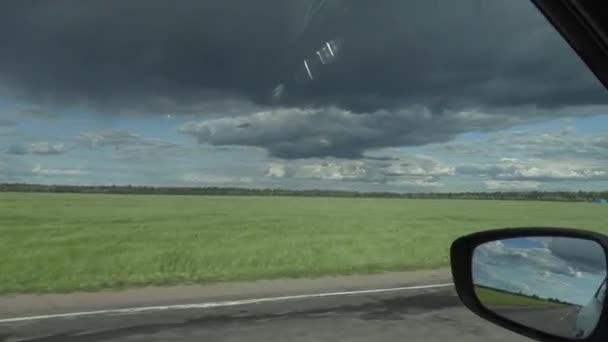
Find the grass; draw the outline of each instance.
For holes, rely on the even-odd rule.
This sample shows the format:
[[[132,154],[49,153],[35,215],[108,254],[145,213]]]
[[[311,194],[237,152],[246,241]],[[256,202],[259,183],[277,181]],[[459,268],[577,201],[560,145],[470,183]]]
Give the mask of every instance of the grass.
[[[484,287],[476,287],[475,292],[480,302],[487,306],[498,307],[496,306],[505,307],[520,307],[533,308],[542,307],[540,308],[549,307],[563,307],[569,305],[565,304],[552,302],[537,299],[527,296],[499,291]]]
[[[441,200],[363,199],[267,197],[230,197],[57,194],[34,194],[0,193],[0,293],[59,292],[131,286],[181,284],[284,277],[298,277],[437,268],[447,266],[449,247],[453,239],[463,234],[496,227],[536,225],[580,227],[606,231],[606,208],[600,205],[577,203]]]

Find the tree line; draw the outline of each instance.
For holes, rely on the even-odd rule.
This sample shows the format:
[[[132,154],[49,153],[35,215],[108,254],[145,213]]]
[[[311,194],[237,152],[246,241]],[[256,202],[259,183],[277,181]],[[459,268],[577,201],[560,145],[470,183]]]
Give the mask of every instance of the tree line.
[[[608,191],[589,192],[585,191],[570,192],[564,191],[537,191],[515,192],[438,192],[416,193],[381,192],[367,192],[332,190],[298,190],[276,189],[264,189],[225,187],[163,187],[120,185],[94,186],[50,185],[15,183],[0,184],[0,192],[24,192],[114,194],[154,195],[214,195],[237,196],[288,196],[311,197],[336,197],[355,198],[359,197],[374,198],[432,199],[468,199],[491,200],[522,200],[547,201],[589,202],[599,198],[608,198]]]

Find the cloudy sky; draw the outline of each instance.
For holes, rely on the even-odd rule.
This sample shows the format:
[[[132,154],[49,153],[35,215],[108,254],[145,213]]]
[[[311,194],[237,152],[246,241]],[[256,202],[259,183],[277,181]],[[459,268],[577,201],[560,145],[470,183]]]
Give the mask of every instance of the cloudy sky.
[[[119,184],[189,186],[226,186],[381,191],[608,190],[608,93],[556,32],[526,0],[466,0],[457,2],[385,0],[381,5],[362,0],[305,0],[295,3],[281,0],[165,1],[156,0],[102,1],[59,0],[52,2],[17,0],[0,3],[0,146],[0,182],[28,182],[48,184]]]
[[[473,258],[473,267],[472,271],[475,284],[481,285],[516,293],[520,292],[528,296],[536,295],[542,298],[557,298],[563,301],[584,306],[588,303],[595,294],[606,275],[606,258],[602,247],[596,242],[588,240],[580,240],[569,238],[521,238],[501,240],[484,244],[476,248]]]

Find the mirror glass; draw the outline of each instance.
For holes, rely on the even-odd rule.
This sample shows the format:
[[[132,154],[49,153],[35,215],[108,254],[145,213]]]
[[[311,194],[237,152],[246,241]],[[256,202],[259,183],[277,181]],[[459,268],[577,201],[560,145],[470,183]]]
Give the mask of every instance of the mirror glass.
[[[474,251],[472,262],[472,273],[475,292],[481,304],[488,309],[505,318],[523,325],[555,335],[563,337],[583,339],[589,336],[596,327],[603,307],[606,283],[606,258],[603,248],[596,242],[591,240],[562,237],[522,237],[489,242],[478,246]]]

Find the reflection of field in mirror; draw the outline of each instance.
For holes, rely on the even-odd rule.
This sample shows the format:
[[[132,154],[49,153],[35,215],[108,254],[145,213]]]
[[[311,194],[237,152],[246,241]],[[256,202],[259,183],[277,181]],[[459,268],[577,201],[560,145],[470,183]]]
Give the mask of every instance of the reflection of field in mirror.
[[[510,293],[502,290],[489,288],[481,286],[475,286],[475,292],[478,298],[483,305],[500,316],[521,324],[559,336],[573,336],[576,332],[576,324],[578,312],[582,307],[568,303],[558,302],[553,299],[549,300],[540,298],[536,296],[529,296],[517,293]]]
[[[473,276],[475,285],[546,302],[561,303],[584,306],[592,299],[606,275],[606,258],[602,247],[596,241],[567,238],[534,237],[494,241],[481,245],[475,249],[473,260]],[[499,300],[504,297],[488,295],[490,299]],[[512,298],[516,303],[523,300]]]
[[[513,293],[498,289],[494,289],[482,286],[475,286],[475,292],[480,302],[486,306],[493,308],[559,308],[575,306],[575,305],[571,303],[561,302],[557,299],[542,299],[534,295],[530,296],[519,293]]]
[[[486,243],[477,247],[474,252],[472,268],[475,292],[482,305],[499,315],[520,324],[556,335],[567,337],[586,336],[594,330],[600,315],[604,294],[599,288],[606,276],[606,257],[603,249],[597,242],[589,240],[563,237],[528,237],[498,240]]]
[[[576,332],[576,324],[578,312],[582,307],[568,303],[557,302],[543,299],[536,296],[529,296],[517,293],[510,293],[502,290],[489,288],[481,286],[475,286],[475,293],[482,304],[498,315],[524,325],[559,336],[573,336]]]

